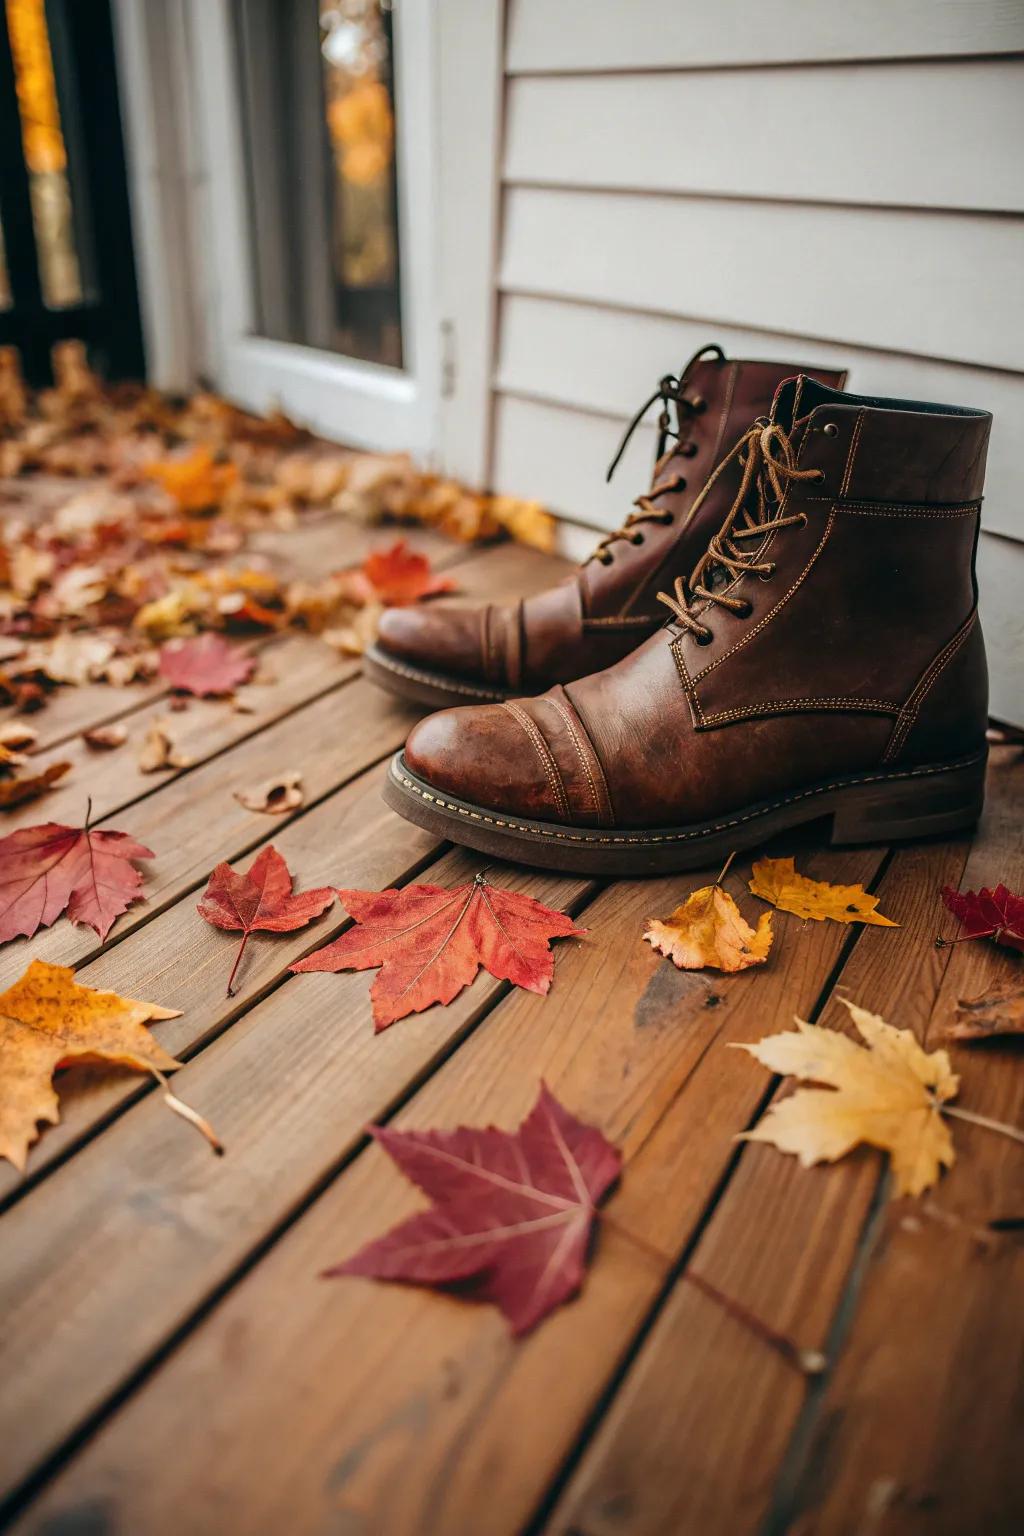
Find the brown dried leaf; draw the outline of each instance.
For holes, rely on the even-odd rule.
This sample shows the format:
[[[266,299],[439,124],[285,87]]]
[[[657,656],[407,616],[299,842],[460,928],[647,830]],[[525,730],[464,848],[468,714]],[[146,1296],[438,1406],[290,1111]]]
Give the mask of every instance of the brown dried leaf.
[[[248,789],[234,791],[234,798],[249,811],[278,815],[296,809],[303,804],[304,798],[301,773],[297,771],[288,771]]]
[[[1024,980],[1013,979],[996,985],[974,998],[959,1000],[951,1021],[945,1031],[945,1038],[960,1041],[978,1041],[999,1037],[1024,1035]]]

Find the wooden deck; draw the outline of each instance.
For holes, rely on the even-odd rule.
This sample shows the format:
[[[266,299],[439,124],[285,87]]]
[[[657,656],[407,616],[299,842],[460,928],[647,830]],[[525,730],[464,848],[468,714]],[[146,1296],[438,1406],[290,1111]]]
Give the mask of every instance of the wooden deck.
[[[382,769],[413,718],[315,639],[286,637],[264,647],[269,681],[249,689],[255,714],[205,701],[172,718],[189,770],[143,778],[131,750],[89,755],[77,733],[117,714],[136,736],[166,708],[157,687],[67,689],[37,721],[52,755],[71,756],[76,771],[45,800],[5,819],[4,828],[92,813],[155,848],[145,901],[120,920],[105,945],[66,922],[0,951],[0,983],[7,985],[33,956],[78,965],[82,981],[184,1010],[155,1032],[185,1062],[176,1091],[215,1125],[228,1151],[218,1160],[137,1075],[79,1071],[61,1080],[62,1124],[42,1133],[24,1180],[0,1164],[0,1525],[35,1536],[516,1536],[956,1535],[1020,1531],[1024,1517],[1019,1397],[1024,1346],[1024,1151],[1008,1139],[956,1122],[957,1165],[927,1200],[890,1204],[879,1154],[808,1172],[770,1148],[736,1143],[779,1086],[729,1044],[788,1027],[794,1016],[841,1025],[840,993],[935,1041],[950,1008],[1024,962],[984,941],[937,950],[940,885],[1024,885],[1023,752],[994,752],[988,812],[977,838],[896,849],[819,850],[812,836],[783,846],[815,877],[867,883],[902,926],[892,930],[809,923],[779,913],[770,965],[735,977],[680,973],[640,941],[644,917],[666,913],[702,876],[609,884],[492,866],[491,876],[577,914],[588,937],[559,944],[550,997],[511,991],[484,974],[457,1000],[373,1036],[366,974],[289,976],[288,965],[345,926],[337,906],[309,930],[252,941],[236,999],[223,997],[234,938],[208,927],[194,909],[212,866],[275,843],[302,884],[380,888],[418,878],[463,881],[482,861],[434,841],[381,806]],[[516,1344],[496,1311],[410,1288],[317,1276],[415,1207],[416,1197],[363,1131],[369,1121],[421,1127],[520,1120],[541,1080],[622,1148],[627,1161],[581,1297]],[[965,1107],[1024,1124],[1024,1060],[1006,1045],[955,1049]],[[542,586],[556,564],[524,549],[462,550],[420,539],[475,598]],[[333,521],[267,542],[295,571],[348,564],[381,538]],[[292,766],[303,771],[307,800],[299,813],[273,819],[244,810],[230,793]],[[801,1375],[768,1331],[828,1357],[823,1375]],[[738,860],[729,883],[739,893],[750,865]]]

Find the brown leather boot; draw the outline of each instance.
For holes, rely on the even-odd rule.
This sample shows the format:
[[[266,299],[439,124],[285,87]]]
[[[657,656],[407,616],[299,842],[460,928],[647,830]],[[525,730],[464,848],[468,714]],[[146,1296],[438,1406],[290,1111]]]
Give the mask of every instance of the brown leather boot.
[[[767,413],[780,382],[800,372],[798,364],[727,360],[720,347],[709,345],[696,354],[677,377],[667,375],[630,425],[609,471],[609,479],[632,433],[651,404],[661,401],[659,449],[651,489],[634,503],[637,509],[619,531],[605,538],[579,570],[558,586],[514,604],[469,608],[434,604],[388,610],[382,617],[377,641],[364,658],[364,674],[393,693],[429,707],[500,700],[573,680],[620,660],[660,627],[665,617],[656,600],[657,591],[690,572],[729,507],[739,482],[739,466],[731,465],[695,515],[696,496],[727,445],[758,415]],[[841,390],[846,379],[842,371],[814,370],[812,376]]]
[[[877,842],[968,828],[982,809],[988,676],[976,605],[974,558],[991,415],[981,410],[840,394],[802,377],[781,386],[769,421],[756,421],[729,453],[704,493],[710,499],[731,465],[743,464],[741,490],[690,579],[659,595],[671,616],[665,627],[619,664],[540,697],[441,712],[418,724],[392,766],[385,793],[392,808],[436,834],[509,859],[567,871],[633,874],[683,869],[715,861],[798,823],[829,816],[833,842]]]

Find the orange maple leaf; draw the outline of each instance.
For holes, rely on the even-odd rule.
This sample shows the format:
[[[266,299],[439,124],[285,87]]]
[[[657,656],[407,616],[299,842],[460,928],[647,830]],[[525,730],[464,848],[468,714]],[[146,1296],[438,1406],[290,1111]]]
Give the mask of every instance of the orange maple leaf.
[[[70,1062],[96,1058],[160,1075],[180,1065],[159,1045],[145,1027],[146,1021],[178,1017],[180,1012],[76,984],[72,969],[35,960],[17,982],[0,995],[0,1154],[23,1171],[29,1145],[37,1138],[39,1122],[58,1123],[58,1099],[51,1083],[55,1069]]]
[[[238,468],[233,462],[218,462],[209,448],[201,445],[186,457],[155,460],[146,467],[146,474],[158,482],[183,512],[198,512],[221,505],[227,493],[238,481]]]

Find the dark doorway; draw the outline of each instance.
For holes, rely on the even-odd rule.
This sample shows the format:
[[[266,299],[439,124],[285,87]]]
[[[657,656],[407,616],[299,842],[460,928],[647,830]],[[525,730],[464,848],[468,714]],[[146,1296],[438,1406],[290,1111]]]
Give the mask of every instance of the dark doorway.
[[[55,341],[76,337],[85,341],[93,367],[108,379],[144,377],[144,359],[133,253],[110,0],[0,0],[0,344],[18,347],[26,380],[35,386],[50,383],[50,349]]]

